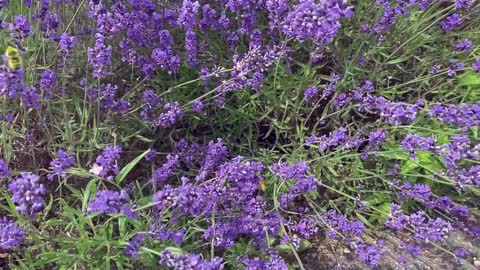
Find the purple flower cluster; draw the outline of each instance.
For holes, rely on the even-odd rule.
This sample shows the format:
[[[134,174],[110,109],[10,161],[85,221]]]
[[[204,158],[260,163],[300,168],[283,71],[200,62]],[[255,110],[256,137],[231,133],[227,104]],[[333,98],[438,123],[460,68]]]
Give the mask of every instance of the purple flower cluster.
[[[154,171],[151,181],[155,184],[162,183],[164,182],[173,175],[173,171],[178,167],[179,163],[179,156],[177,155],[173,155],[169,154],[166,158],[167,159],[165,163],[159,168]]]
[[[415,239],[423,242],[427,243],[431,241],[433,242],[440,241],[453,229],[450,223],[439,217],[435,218],[427,218],[423,211],[419,211],[415,213],[408,215],[403,214],[400,206],[392,202],[391,211],[388,219],[385,224],[386,227],[391,228],[397,230],[402,230],[408,227],[413,230]]]
[[[465,53],[471,51],[473,47],[472,42],[468,39],[463,39],[455,44],[455,52],[458,53]]]
[[[448,105],[444,105],[437,103],[428,111],[429,115],[437,119],[442,123],[451,125],[459,127],[465,127],[480,126],[480,104],[477,103],[469,105],[464,103],[457,105],[452,104]]]
[[[165,112],[160,114],[158,121],[158,125],[166,128],[168,127],[172,127],[177,121],[180,118],[184,115],[184,113],[178,102],[175,101],[170,103],[166,103],[164,107]]]
[[[20,177],[18,177],[8,184],[8,188],[12,194],[12,200],[16,205],[16,210],[23,214],[28,214],[33,217],[36,213],[42,210],[44,206],[44,197],[46,193],[46,189],[44,185],[40,183],[40,177],[34,174],[26,172],[22,172]]]
[[[457,60],[455,59],[451,59],[450,62],[449,69],[447,75],[447,76],[452,77],[456,75],[457,75],[457,71],[460,71],[464,69],[465,68],[465,64],[461,62],[457,62]]]
[[[57,158],[53,159],[50,163],[51,168],[50,169],[54,172],[47,174],[47,176],[48,180],[52,181],[53,180],[55,176],[59,176],[60,179],[65,179],[67,176],[67,172],[66,174],[65,170],[73,166],[76,162],[76,161],[75,157],[71,155],[63,149],[59,149],[57,152]]]
[[[422,104],[409,104],[402,102],[395,102],[385,99],[387,98],[372,95],[368,95],[364,97],[360,107],[360,111],[371,113],[378,115],[385,120],[390,124],[394,125],[409,124],[415,121],[418,111]]]
[[[477,57],[475,62],[472,65],[472,70],[475,72],[480,72],[480,56],[478,57]]]
[[[334,210],[329,210],[322,215],[324,219],[328,225],[328,229],[327,234],[330,238],[337,239],[340,237],[361,237],[365,230],[365,225],[360,221],[351,221],[346,219],[345,217]]]
[[[406,137],[402,140],[401,145],[402,149],[405,150],[409,151],[411,157],[415,157],[416,155],[416,150],[431,151],[435,150],[435,139],[432,137],[422,137],[415,134],[409,134],[405,136]]]
[[[12,33],[11,36],[19,41],[21,41],[28,37],[28,36],[32,34],[31,26],[29,22],[27,17],[22,15],[19,15],[14,18],[13,22],[9,25],[9,30],[13,32]]]
[[[128,193],[123,190],[119,191],[105,190],[101,190],[96,193],[94,198],[89,201],[87,211],[88,213],[92,213],[97,212],[103,214],[115,214],[122,213],[127,216],[131,218],[136,218],[139,216],[134,212],[132,210],[132,205],[129,199]]]
[[[373,268],[377,266],[381,258],[383,253],[380,251],[377,245],[367,245],[362,243],[357,246],[357,247],[355,251],[359,259],[371,268]]]
[[[299,41],[304,41],[308,39],[312,39],[321,44],[325,44],[331,41],[341,27],[340,19],[344,17],[350,17],[353,13],[352,7],[347,6],[345,2],[341,0],[335,1],[323,1],[303,0],[296,4],[287,15],[282,25],[282,30],[286,35]]]
[[[54,72],[51,70],[44,70],[40,75],[40,80],[39,84],[40,88],[46,91],[51,91],[55,86],[57,80],[55,72]]]
[[[401,188],[400,198],[404,199],[408,199],[409,198],[425,202],[429,202],[432,195],[432,192],[429,186],[425,184],[416,184],[412,185],[409,183],[404,183]]]
[[[245,266],[245,270],[268,269],[283,270],[287,270],[288,266],[284,260],[277,254],[271,251],[268,259],[263,259],[256,257],[252,258],[246,257],[248,256],[239,257],[239,261]]]
[[[306,102],[310,102],[317,94],[318,92],[318,88],[316,86],[312,85],[312,86],[307,87],[304,92],[304,99]]]
[[[460,26],[463,22],[463,18],[458,13],[454,13],[450,15],[443,20],[439,22],[439,24],[441,28],[444,32],[449,32],[454,30]]]
[[[119,173],[119,168],[117,164],[117,161],[120,157],[122,150],[121,146],[108,146],[103,149],[102,154],[97,157],[95,162],[92,166],[89,172],[95,175],[102,177],[106,179],[111,180]]]
[[[195,254],[174,254],[169,250],[165,250],[161,252],[160,259],[160,264],[161,264],[175,270],[192,269],[200,269],[219,270],[223,269],[222,259],[216,257],[211,260],[206,260],[201,257],[201,255]]]
[[[368,29],[371,34],[380,34],[391,30],[395,23],[396,23],[399,16],[409,16],[409,9],[418,6],[423,10],[427,9],[431,2],[433,2],[429,0],[411,1],[400,0],[393,3],[389,1],[379,0],[374,2],[378,5],[381,5],[383,12],[382,16],[378,22],[369,27],[368,23],[364,25],[364,30],[367,31]]]
[[[169,103],[165,103],[162,110],[163,99],[157,96],[153,89],[146,89],[141,97],[141,101],[143,104],[142,110],[140,111],[140,115],[143,120],[152,124],[155,126],[160,126],[165,128],[174,126],[178,119],[184,116],[184,112],[179,103],[175,101]]]
[[[125,254],[128,256],[136,259],[139,258],[139,250],[144,244],[145,236],[147,236],[143,233],[136,233],[127,244],[125,248]]]
[[[6,250],[11,249],[20,245],[23,241],[25,237],[25,234],[23,230],[19,227],[12,221],[5,217],[1,217],[3,218],[0,218],[0,248]]]
[[[0,178],[10,177],[11,173],[8,167],[8,163],[5,160],[1,159],[0,160]]]
[[[275,175],[286,180],[295,180],[295,182],[290,185],[287,192],[281,195],[280,200],[282,208],[288,208],[288,204],[294,200],[299,196],[306,193],[315,191],[321,182],[316,179],[314,175],[307,175],[308,166],[305,163],[301,162],[295,164],[289,165],[280,161],[279,163],[274,164],[271,168]]]
[[[98,99],[102,108],[111,111],[119,113],[124,113],[131,107],[130,103],[119,97],[121,94],[121,92],[116,85],[106,84],[108,85],[101,85],[100,89],[94,88],[90,89],[87,94],[92,101]]]

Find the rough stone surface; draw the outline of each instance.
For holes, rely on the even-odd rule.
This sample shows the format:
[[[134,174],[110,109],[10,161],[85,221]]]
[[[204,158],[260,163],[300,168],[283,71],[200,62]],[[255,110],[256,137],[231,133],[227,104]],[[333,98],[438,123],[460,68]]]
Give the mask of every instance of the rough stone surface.
[[[442,243],[436,243],[437,247],[431,244],[422,245],[422,253],[419,257],[414,257],[402,251],[399,244],[402,239],[405,243],[412,237],[406,234],[394,233],[390,231],[376,232],[385,240],[384,247],[384,253],[379,265],[374,269],[391,270],[403,269],[414,270],[480,270],[480,241],[473,238],[460,231],[452,231]],[[312,242],[312,247],[304,251],[299,254],[306,270],[331,270],[335,269],[350,270],[364,270],[371,269],[357,259],[355,253],[337,241],[322,236]],[[464,248],[470,251],[470,255],[463,259],[457,258],[446,252],[445,250],[452,252],[457,248]],[[398,263],[399,256],[404,256],[408,262],[402,264]]]

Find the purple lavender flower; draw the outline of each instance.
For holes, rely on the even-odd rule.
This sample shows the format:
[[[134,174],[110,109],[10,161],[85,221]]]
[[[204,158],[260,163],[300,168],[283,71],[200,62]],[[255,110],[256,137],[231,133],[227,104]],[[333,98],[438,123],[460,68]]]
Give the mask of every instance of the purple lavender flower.
[[[40,105],[39,100],[40,102],[40,96],[37,92],[37,91],[38,90],[33,87],[26,87],[22,90],[24,91],[21,94],[21,98],[23,106],[30,108],[40,109]]]
[[[462,16],[456,13],[454,13],[450,15],[443,20],[439,22],[439,24],[441,28],[444,32],[449,32],[459,27],[463,22]]]
[[[377,150],[379,146],[380,145],[384,142],[387,134],[386,130],[382,129],[378,129],[369,133],[368,144],[369,142],[369,147],[373,150]]]
[[[180,230],[170,229],[165,228],[163,224],[153,223],[151,226],[150,232],[152,236],[150,236],[154,239],[159,239],[163,241],[170,241],[176,244],[177,245],[181,245],[184,239],[185,234],[184,230]]]
[[[363,99],[359,110],[380,115],[384,119],[391,124],[395,125],[404,124],[409,124],[415,121],[417,113],[419,106],[418,104],[413,105],[402,102],[393,102],[388,100],[383,97],[376,96],[367,94]]]
[[[190,66],[190,67],[194,67],[197,63],[197,57],[198,51],[197,42],[197,38],[195,32],[190,30],[186,32],[185,37],[185,48],[187,55],[187,61]]]
[[[304,100],[308,102],[310,102],[318,93],[318,89],[317,87],[312,85],[312,86],[307,87],[304,92]]]
[[[10,177],[11,173],[8,167],[8,163],[3,159],[0,159],[0,178]]]
[[[69,153],[62,149],[57,150],[57,158],[53,159],[50,163],[51,168],[50,169],[54,172],[47,174],[47,179],[51,181],[55,178],[53,177],[58,175],[60,179],[65,179],[67,176],[65,170],[69,168],[73,165],[75,164],[76,160],[74,156],[69,154]]]
[[[347,234],[354,236],[360,237],[364,234],[365,226],[361,221],[348,221],[345,217],[334,210],[329,210],[323,214],[324,219],[332,230],[329,230],[327,233],[330,237],[334,239],[338,237],[338,233]]]
[[[303,162],[299,162],[291,165],[287,165],[287,164],[283,162],[278,162],[280,163],[275,163],[271,168],[274,173],[278,176],[283,178],[287,180],[290,179],[301,179],[306,176],[305,175],[307,171],[309,168],[307,164]]]
[[[475,72],[480,72],[480,56],[479,57],[478,56],[476,60],[472,65],[472,70]]]
[[[449,212],[452,216],[461,217],[468,217],[470,214],[470,212],[468,208],[463,206],[458,205],[454,205],[450,210]]]
[[[464,39],[456,43],[455,48],[455,52],[458,53],[465,53],[471,51],[473,47],[472,42],[468,39]]]
[[[411,254],[414,257],[416,257],[420,255],[422,251],[420,246],[414,245],[408,245],[404,247],[404,251],[407,253]]]
[[[100,106],[104,109],[119,113],[124,113],[131,107],[130,103],[118,97],[120,93],[118,86],[109,84],[102,84],[100,89],[96,88],[91,88],[93,89],[88,90],[87,95],[89,99],[93,100],[100,99]]]
[[[95,78],[105,77],[109,74],[108,67],[111,63],[112,55],[112,45],[106,45],[106,37],[98,33],[97,32],[95,46],[92,48],[88,48],[88,53],[87,51],[88,59],[89,63],[93,66],[94,70],[92,74]]]
[[[430,77],[431,76],[437,74],[439,71],[441,67],[441,65],[437,64],[435,64],[435,66],[434,64],[429,72]]]
[[[456,75],[457,74],[456,72],[464,69],[465,67],[464,63],[461,62],[459,63],[458,64],[456,59],[451,59],[450,62],[449,70],[448,71],[447,76],[451,77]]]
[[[339,95],[335,97],[333,101],[333,105],[337,110],[342,108],[348,104],[352,101],[352,97],[350,96],[346,93],[340,93]]]
[[[63,57],[65,57],[70,54],[71,50],[72,52],[73,45],[75,45],[77,41],[76,37],[72,36],[70,36],[66,33],[63,33],[60,37],[59,44],[61,52]]]
[[[15,119],[15,115],[11,113],[7,113],[3,115],[0,114],[0,122],[3,121],[7,123],[13,123],[14,119]]]
[[[122,149],[120,146],[108,146],[103,149],[103,153],[96,158],[96,163],[93,164],[91,169],[89,170],[92,174],[111,180],[119,173],[119,169],[116,163],[120,156]]]
[[[409,198],[419,200],[425,202],[429,202],[432,195],[432,194],[431,190],[429,186],[425,184],[419,184],[417,183],[412,186],[410,183],[405,183],[402,185],[401,198],[403,199],[407,199]]]
[[[159,211],[162,211],[173,205],[177,198],[178,194],[178,190],[167,184],[163,188],[153,195],[152,200],[155,204],[155,209]]]
[[[143,104],[142,109],[140,112],[140,116],[144,121],[153,122],[157,116],[156,109],[162,102],[163,104],[163,99],[157,95],[156,95],[154,90],[152,89],[148,89],[143,92],[143,93],[140,99],[140,100]]]
[[[430,151],[434,150],[435,145],[435,141],[433,137],[423,137],[413,134],[409,134],[402,140],[401,145],[403,150],[407,150],[410,151],[410,156],[415,158],[416,154],[416,150]]]
[[[46,189],[44,185],[39,182],[40,176],[30,173],[26,172],[22,172],[20,177],[18,177],[7,186],[12,194],[12,200],[16,205],[16,210],[23,214],[28,214],[32,217],[38,212],[42,210],[44,206],[44,198],[43,198],[46,193]]]
[[[152,183],[157,184],[165,182],[167,179],[173,175],[173,171],[179,166],[179,156],[177,155],[173,155],[169,154],[168,156],[167,154],[167,160],[159,169],[155,170],[151,179]]]
[[[322,1],[317,4],[314,0],[303,0],[293,7],[293,10],[287,14],[285,20],[282,24],[282,30],[286,35],[299,41],[303,41],[310,38],[322,44],[326,44],[334,37],[341,27],[340,20],[343,17],[349,17],[353,14],[352,7],[348,6],[342,1]]]
[[[200,255],[196,254],[174,254],[168,249],[161,252],[160,259],[160,264],[172,268],[173,270],[194,269],[202,269],[219,270],[223,269],[222,259],[216,257],[211,260],[204,260]]]
[[[282,207],[287,208],[289,203],[299,196],[299,195],[314,191],[315,191],[318,186],[320,182],[312,175],[309,175],[309,176],[299,179],[295,184],[290,187],[287,193],[281,195],[280,200]]]
[[[269,269],[276,270],[287,270],[288,266],[285,261],[284,261],[280,255],[273,253],[271,253],[269,259],[261,259],[257,257],[252,258],[246,257],[248,256],[239,257],[239,261],[243,264],[245,265],[245,270]]]
[[[369,245],[361,244],[356,248],[356,252],[359,259],[370,267],[373,268],[377,266],[380,259],[381,259],[382,255],[381,251],[380,251],[376,245]]]
[[[197,21],[197,15],[200,8],[200,5],[198,1],[187,0],[183,0],[182,8],[180,9],[180,13],[178,17],[178,24],[184,28],[184,29],[189,30],[193,29]]]
[[[209,142],[205,150],[205,155],[201,165],[201,167],[197,176],[196,179],[200,181],[204,181],[210,172],[222,162],[228,153],[228,149],[224,144],[222,139],[217,139],[217,142],[213,141]]]
[[[455,7],[458,9],[471,9],[469,8],[473,7],[474,1],[472,0],[455,0]]]
[[[480,117],[478,113],[480,110],[480,104],[471,104],[473,105],[463,104],[456,105],[452,104],[448,105],[443,105],[438,103],[431,108],[428,113],[432,117],[437,118],[441,123],[453,125],[459,127],[469,127],[477,125],[480,125]]]
[[[40,75],[40,84],[39,82],[40,88],[41,88],[47,91],[49,91],[53,89],[56,83],[56,73],[51,70],[44,70]]]
[[[139,250],[144,244],[145,236],[147,236],[143,233],[136,233],[127,244],[125,248],[125,254],[128,256],[136,259],[139,258]]]
[[[192,110],[193,111],[199,113],[203,111],[204,107],[204,105],[202,101],[200,100],[195,100],[192,104],[191,106]]]
[[[452,204],[452,200],[447,196],[444,196],[436,198],[434,202],[434,206],[442,210],[447,210],[450,206]]]
[[[466,249],[462,248],[457,248],[459,249],[455,249],[454,252],[455,256],[460,257],[465,257],[469,255],[470,253],[470,251]]]
[[[404,215],[402,211],[401,206],[395,203],[392,203],[390,213],[386,222],[385,221],[385,226],[392,229],[399,230],[403,230],[408,224],[408,216]]]
[[[95,198],[91,199],[88,204],[87,212],[90,213],[97,212],[103,214],[115,214],[122,213],[131,218],[136,218],[139,216],[134,212],[132,210],[132,205],[129,199],[128,193],[123,190],[119,191],[105,190],[101,190],[96,192]]]
[[[14,18],[13,22],[9,25],[9,30],[13,32],[12,33],[11,36],[16,39],[18,40],[22,40],[29,36],[32,33],[31,26],[26,16],[20,15],[19,15]]]
[[[0,248],[6,250],[11,249],[17,246],[19,246],[24,239],[25,238],[25,234],[23,230],[15,224],[15,222],[10,220],[6,217],[2,217],[1,219],[0,217]]]
[[[182,117],[185,114],[177,101],[173,101],[175,102],[168,103],[164,105],[165,112],[160,114],[159,119],[154,123],[159,126],[165,127],[165,128],[174,126],[178,119]]]
[[[145,160],[149,162],[155,161],[154,160],[156,157],[157,153],[155,149],[150,149],[148,153],[145,156]]]

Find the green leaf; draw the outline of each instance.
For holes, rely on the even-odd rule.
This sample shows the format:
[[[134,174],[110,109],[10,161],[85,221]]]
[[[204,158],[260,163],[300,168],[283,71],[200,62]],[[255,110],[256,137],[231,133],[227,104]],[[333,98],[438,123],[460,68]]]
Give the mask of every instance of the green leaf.
[[[8,211],[14,216],[18,219],[22,217],[21,216],[19,212],[16,209],[15,205],[12,201],[8,193],[5,193],[4,197],[7,202],[8,206],[8,209],[6,206],[4,209]],[[2,207],[3,208],[3,205],[1,205]]]
[[[300,248],[299,246],[298,252],[304,251],[304,250],[308,249],[311,245],[311,244],[308,240],[304,239],[301,239],[300,244]]]
[[[406,151],[398,150],[390,150],[392,151],[388,151],[376,153],[378,155],[389,159],[404,160],[408,160],[410,159],[408,154]]]
[[[147,149],[147,150],[133,160],[125,166],[124,166],[120,172],[116,177],[116,181],[117,183],[121,183],[125,178],[128,174],[136,165],[141,160],[149,153],[150,149]]]
[[[402,174],[406,174],[410,172],[419,166],[414,162],[410,160],[408,160],[401,168],[400,173]]]
[[[87,207],[90,196],[90,194],[95,193],[96,191],[96,182],[95,180],[91,180],[87,185],[83,193],[82,206],[82,211],[84,211]]]
[[[480,76],[477,75],[472,72],[469,72],[459,77],[459,81],[460,81],[459,85],[462,86],[475,85],[480,84]]]
[[[376,207],[376,208],[370,217],[369,216],[369,221],[372,222],[376,221],[378,220],[380,224],[384,224],[388,218],[388,216],[390,212],[391,204],[390,202],[388,202]]]
[[[409,59],[410,57],[409,55],[405,55],[405,56],[395,59],[391,60],[385,63],[388,64],[397,64],[405,61]]]

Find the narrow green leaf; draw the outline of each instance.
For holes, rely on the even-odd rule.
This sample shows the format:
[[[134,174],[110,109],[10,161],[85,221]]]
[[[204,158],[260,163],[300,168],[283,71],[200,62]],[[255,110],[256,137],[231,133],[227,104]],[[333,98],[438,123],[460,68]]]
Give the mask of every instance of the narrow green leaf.
[[[90,196],[90,194],[95,193],[96,191],[96,182],[95,180],[91,180],[87,185],[83,193],[82,206],[82,211],[84,211],[87,207]]]
[[[116,177],[116,181],[117,183],[121,183],[126,177],[131,170],[135,167],[137,163],[147,155],[150,150],[148,149],[125,166],[124,166],[120,172]]]

